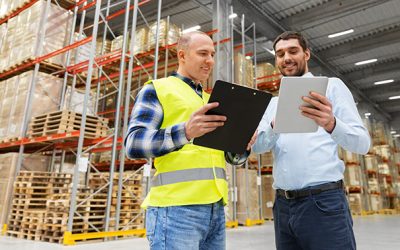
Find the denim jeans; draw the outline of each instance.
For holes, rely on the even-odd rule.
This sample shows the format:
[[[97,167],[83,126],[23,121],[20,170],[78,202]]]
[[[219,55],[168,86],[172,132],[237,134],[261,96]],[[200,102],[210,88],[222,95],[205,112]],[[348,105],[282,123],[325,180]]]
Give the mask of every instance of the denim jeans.
[[[208,249],[213,250],[224,250],[226,245],[225,240],[225,220],[224,207],[222,201],[211,204],[163,207],[148,207],[146,214],[146,232],[150,245],[151,250],[204,250]]]
[[[350,250],[356,249],[356,244],[352,228],[353,222],[345,195],[343,189],[336,189],[322,192],[318,194],[296,199],[288,199],[277,195],[273,209],[275,230],[275,236],[276,246],[278,250]]]

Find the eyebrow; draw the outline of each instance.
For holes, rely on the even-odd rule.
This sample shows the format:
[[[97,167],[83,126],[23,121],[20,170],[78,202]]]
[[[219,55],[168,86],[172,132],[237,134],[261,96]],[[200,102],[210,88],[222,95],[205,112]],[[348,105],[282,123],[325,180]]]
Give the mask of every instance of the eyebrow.
[[[301,47],[297,46],[293,46],[288,48],[286,48],[290,50],[291,49],[298,49]],[[277,52],[281,51],[284,49],[280,49],[275,52]]]

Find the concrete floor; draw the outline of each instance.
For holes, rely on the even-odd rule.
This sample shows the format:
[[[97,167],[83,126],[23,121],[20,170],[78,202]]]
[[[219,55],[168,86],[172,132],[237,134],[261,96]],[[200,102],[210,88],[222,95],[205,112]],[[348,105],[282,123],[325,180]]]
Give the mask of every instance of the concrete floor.
[[[354,229],[357,242],[357,248],[361,250],[383,250],[400,249],[400,215],[372,215],[363,217],[354,217]],[[8,237],[0,236],[0,250],[93,250],[108,250],[112,249],[125,250],[145,250],[149,249],[147,245],[147,240],[143,238],[137,239],[130,239],[115,241],[84,244],[73,246],[64,246],[56,244],[24,240]],[[264,250],[275,249],[274,240],[274,232],[272,222],[268,222],[261,226],[247,227],[240,227],[236,229],[227,229],[227,250],[241,250],[245,249],[258,250]]]

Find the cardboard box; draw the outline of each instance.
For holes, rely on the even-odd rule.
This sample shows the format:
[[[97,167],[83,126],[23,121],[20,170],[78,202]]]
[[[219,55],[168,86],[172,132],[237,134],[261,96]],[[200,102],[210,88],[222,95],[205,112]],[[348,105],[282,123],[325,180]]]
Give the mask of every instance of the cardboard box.
[[[262,182],[261,180],[262,186],[262,204],[263,218],[266,219],[272,219],[273,217],[273,210],[272,210],[275,199],[275,191],[272,187],[273,183],[273,179],[272,175],[262,175]]]
[[[239,224],[246,224],[246,219],[255,220],[260,220],[259,211],[259,199],[257,181],[257,171],[249,169],[247,171],[247,180],[248,182],[246,186],[246,171],[242,168],[238,168],[236,174],[237,172],[237,187],[238,191],[237,212],[237,217]]]

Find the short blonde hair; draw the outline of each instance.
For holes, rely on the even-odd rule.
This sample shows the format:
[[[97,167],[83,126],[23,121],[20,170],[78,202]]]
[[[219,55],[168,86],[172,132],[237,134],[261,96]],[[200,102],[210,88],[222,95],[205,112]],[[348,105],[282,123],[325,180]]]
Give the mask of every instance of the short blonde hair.
[[[196,34],[200,35],[204,35],[208,37],[210,37],[209,35],[201,31],[192,31],[181,35],[179,39],[178,38],[177,47],[177,51],[181,50],[185,50],[188,49],[189,46],[191,41],[192,36],[196,35]]]

